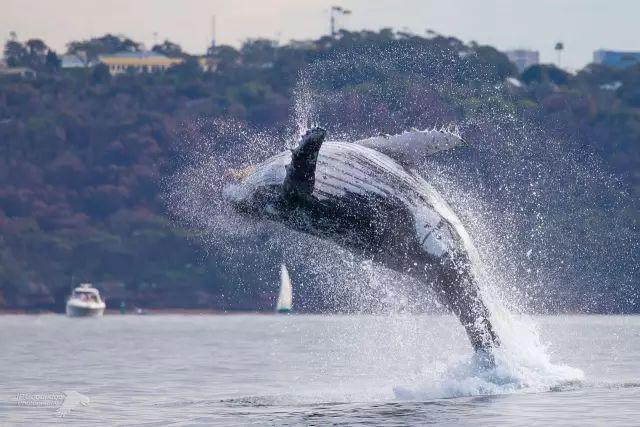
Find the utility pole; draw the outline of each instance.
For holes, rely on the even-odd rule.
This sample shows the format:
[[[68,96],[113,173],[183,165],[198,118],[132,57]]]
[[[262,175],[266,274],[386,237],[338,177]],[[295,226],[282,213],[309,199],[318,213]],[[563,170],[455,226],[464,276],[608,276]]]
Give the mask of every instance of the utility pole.
[[[330,21],[331,37],[335,37],[336,34],[335,25],[336,14],[343,15],[347,15],[351,14],[351,11],[343,8],[339,6],[332,6],[330,10]]]
[[[212,32],[211,47],[215,47],[216,43],[216,17],[214,14],[212,17]]]
[[[216,16],[212,14],[211,21],[211,37],[206,50],[206,56],[213,56],[215,55],[216,45]]]

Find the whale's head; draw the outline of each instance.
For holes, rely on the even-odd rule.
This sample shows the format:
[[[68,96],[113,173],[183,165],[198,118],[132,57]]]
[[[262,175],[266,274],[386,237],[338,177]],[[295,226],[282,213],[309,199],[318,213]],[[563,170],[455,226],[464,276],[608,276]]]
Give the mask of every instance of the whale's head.
[[[286,165],[290,163],[291,153],[287,151],[278,154],[257,165],[250,166],[237,170],[227,171],[226,177],[229,181],[223,189],[223,197],[233,208],[237,212],[243,215],[257,217],[274,216],[277,212],[278,206],[281,202],[283,190],[283,184],[286,174]]]
[[[298,146],[292,150],[279,153],[256,166],[247,168],[237,171],[230,171],[229,175],[235,182],[231,183],[224,188],[224,197],[234,208],[239,213],[256,217],[264,217],[275,219],[282,215],[284,207],[307,197],[312,193],[314,185],[316,164],[320,148],[326,136],[326,131],[318,126],[304,133]]]

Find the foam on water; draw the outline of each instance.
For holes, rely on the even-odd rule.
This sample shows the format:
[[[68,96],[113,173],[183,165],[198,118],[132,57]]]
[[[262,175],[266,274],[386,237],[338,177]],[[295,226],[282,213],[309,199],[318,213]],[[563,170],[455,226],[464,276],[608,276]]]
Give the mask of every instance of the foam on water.
[[[493,318],[502,340],[502,346],[494,351],[495,366],[487,367],[486,362],[476,355],[469,358],[462,357],[448,366],[444,366],[439,370],[431,371],[412,385],[399,386],[394,389],[397,399],[425,400],[469,396],[492,395],[522,392],[545,392],[584,380],[584,373],[579,369],[564,365],[559,365],[552,363],[546,349],[540,342],[533,322],[525,317],[518,319],[512,318],[501,318],[494,313]]]

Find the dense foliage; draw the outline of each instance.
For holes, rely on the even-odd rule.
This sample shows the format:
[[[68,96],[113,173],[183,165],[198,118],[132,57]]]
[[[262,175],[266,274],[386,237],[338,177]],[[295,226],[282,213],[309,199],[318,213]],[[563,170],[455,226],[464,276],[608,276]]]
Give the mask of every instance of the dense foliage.
[[[187,231],[171,226],[161,199],[160,180],[171,172],[180,124],[199,117],[232,117],[258,128],[284,129],[293,108],[292,92],[302,70],[306,65],[362,48],[381,51],[409,46],[429,53],[435,63],[453,52],[457,60],[468,62],[466,69],[482,69],[484,83],[501,83],[514,76],[524,83],[514,95],[530,114],[553,124],[558,134],[600,156],[611,171],[621,177],[636,201],[640,193],[640,67],[616,70],[594,64],[572,75],[549,65],[532,66],[520,76],[504,55],[489,46],[466,45],[455,39],[440,36],[425,38],[384,30],[380,32],[341,33],[339,37],[279,46],[268,40],[248,41],[238,50],[228,46],[213,46],[208,53],[216,63],[215,70],[203,72],[195,59],[187,57],[176,44],[167,41],[152,50],[174,56],[184,56],[188,60],[164,73],[110,76],[105,66],[82,69],[60,69],[58,57],[41,40],[7,42],[4,55],[9,65],[31,67],[38,72],[36,79],[3,77],[0,86],[0,307],[43,307],[60,309],[71,284],[83,280],[99,283],[114,305],[123,300],[155,307],[261,308],[273,303],[272,287],[246,276],[245,281],[258,284],[241,294],[237,287],[238,278],[221,266],[214,250],[207,258],[189,239]],[[69,43],[69,53],[86,52],[91,60],[103,53],[140,50],[142,46],[128,39],[108,35],[97,39]],[[362,76],[353,72],[332,85],[352,86],[362,84]],[[634,209],[628,219],[635,224],[640,214]],[[448,118],[456,119],[455,105]]]

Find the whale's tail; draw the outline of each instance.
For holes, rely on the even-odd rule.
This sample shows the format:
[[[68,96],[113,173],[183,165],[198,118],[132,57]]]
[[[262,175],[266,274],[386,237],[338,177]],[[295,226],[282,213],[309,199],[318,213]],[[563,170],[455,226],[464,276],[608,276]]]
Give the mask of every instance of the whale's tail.
[[[492,354],[491,349],[498,347],[500,342],[490,319],[490,312],[482,297],[478,279],[474,266],[479,266],[481,262],[480,256],[468,233],[457,216],[442,197],[418,174],[414,172],[414,177],[425,194],[424,199],[428,204],[414,211],[414,221],[421,248],[421,252],[430,265],[435,264],[436,281],[435,290],[440,301],[456,315],[464,327],[474,349],[478,353]]]

